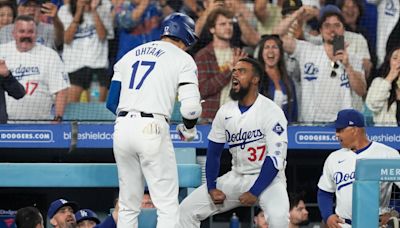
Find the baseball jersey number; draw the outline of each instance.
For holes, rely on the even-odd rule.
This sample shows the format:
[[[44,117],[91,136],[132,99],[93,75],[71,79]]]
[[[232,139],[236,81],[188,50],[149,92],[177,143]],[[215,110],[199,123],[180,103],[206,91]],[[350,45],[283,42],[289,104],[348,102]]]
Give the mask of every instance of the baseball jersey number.
[[[38,82],[32,81],[27,81],[26,84],[25,88],[26,92],[26,94],[31,95],[32,95],[38,86]]]
[[[249,161],[253,162],[257,160],[260,161],[262,161],[264,157],[266,150],[266,146],[264,145],[260,146],[259,146],[255,148],[251,147],[249,147],[247,151],[250,153],[248,159]],[[257,151],[259,151],[261,150],[260,156],[258,158],[257,155]]]
[[[134,85],[134,83],[137,71],[139,67],[139,65],[142,66],[147,66],[149,67],[143,76],[140,81],[137,85],[135,89],[138,90],[140,89],[143,83],[146,78],[154,68],[156,62],[148,61],[136,61],[132,66],[132,73],[130,82],[129,87],[129,89],[133,89]]]

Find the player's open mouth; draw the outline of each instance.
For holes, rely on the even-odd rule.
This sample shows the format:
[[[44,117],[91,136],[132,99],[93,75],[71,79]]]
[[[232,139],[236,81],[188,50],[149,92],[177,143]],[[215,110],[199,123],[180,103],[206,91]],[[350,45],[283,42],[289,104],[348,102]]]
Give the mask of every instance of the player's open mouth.
[[[239,81],[236,79],[232,79],[232,88],[237,88],[239,85]]]

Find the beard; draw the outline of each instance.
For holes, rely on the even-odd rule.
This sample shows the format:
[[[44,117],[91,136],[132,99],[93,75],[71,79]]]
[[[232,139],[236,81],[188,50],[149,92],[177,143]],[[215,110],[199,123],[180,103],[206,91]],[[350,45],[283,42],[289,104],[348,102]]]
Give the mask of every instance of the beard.
[[[230,91],[229,95],[232,100],[237,101],[243,99],[249,92],[249,87],[240,87],[239,91],[237,92],[235,92],[232,88]]]

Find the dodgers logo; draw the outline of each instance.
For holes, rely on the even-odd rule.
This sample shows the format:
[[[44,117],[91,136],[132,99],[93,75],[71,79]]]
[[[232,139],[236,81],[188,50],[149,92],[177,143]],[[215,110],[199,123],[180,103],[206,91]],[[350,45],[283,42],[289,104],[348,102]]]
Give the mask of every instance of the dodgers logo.
[[[315,80],[317,79],[317,75],[319,71],[318,67],[313,63],[306,63],[304,66],[304,79],[308,80],[309,81]]]
[[[164,35],[169,35],[170,34],[169,30],[169,26],[165,26],[164,29]]]
[[[226,140],[229,144],[231,149],[233,147],[240,146],[242,150],[243,149],[244,149],[246,144],[254,142],[262,139],[264,136],[263,132],[259,129],[244,131],[240,128],[239,132],[235,133],[232,133],[227,130],[225,132]]]
[[[335,172],[333,176],[335,182],[337,186],[338,191],[342,188],[351,184],[352,184],[355,178],[355,172],[347,173],[339,172]]]
[[[280,135],[284,132],[284,129],[278,122],[273,128],[272,130],[277,134]]]

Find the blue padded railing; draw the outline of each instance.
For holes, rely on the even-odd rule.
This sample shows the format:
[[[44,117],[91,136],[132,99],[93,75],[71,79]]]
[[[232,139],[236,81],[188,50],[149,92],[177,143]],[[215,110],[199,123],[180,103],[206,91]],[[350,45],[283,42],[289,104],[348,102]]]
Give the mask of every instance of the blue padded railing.
[[[6,174],[8,175],[0,175],[0,187],[118,187],[118,178],[116,164],[93,163],[89,164],[81,163],[0,163],[0,173]],[[201,183],[201,169],[199,164],[178,164],[179,187],[186,188],[198,187]]]
[[[118,177],[116,164],[106,163],[0,163],[0,173],[8,175],[0,175],[0,187],[118,187]],[[175,148],[179,180],[179,186],[182,188],[193,188],[201,185],[201,168],[199,164],[196,164],[196,153],[195,148]]]

